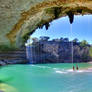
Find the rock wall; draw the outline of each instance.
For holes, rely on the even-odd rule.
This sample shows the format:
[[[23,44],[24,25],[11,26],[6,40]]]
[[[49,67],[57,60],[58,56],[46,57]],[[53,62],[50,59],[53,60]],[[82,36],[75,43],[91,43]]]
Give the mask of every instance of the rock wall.
[[[20,48],[19,47],[25,44],[23,43],[28,39],[29,35],[33,33],[34,32],[36,28],[41,27],[46,24],[60,17],[62,17],[70,14],[72,14],[68,12],[73,12],[73,14],[92,14],[92,1],[90,0],[0,0],[0,45],[4,46],[5,45],[12,47]]]
[[[49,41],[45,41],[43,42],[37,43],[30,47],[31,46],[27,47],[28,49],[28,58],[31,64],[32,63],[72,63],[72,51],[71,42],[61,42]],[[90,45],[89,47],[89,45],[85,47],[81,47],[79,43],[73,43],[73,62],[80,62],[78,63],[83,62],[87,62],[92,61],[92,59],[89,54]]]
[[[13,64],[24,64],[28,63],[28,61],[26,57],[26,51],[24,50],[17,50],[15,51],[10,51],[4,52],[6,51],[2,52],[0,50],[0,65],[4,65]]]

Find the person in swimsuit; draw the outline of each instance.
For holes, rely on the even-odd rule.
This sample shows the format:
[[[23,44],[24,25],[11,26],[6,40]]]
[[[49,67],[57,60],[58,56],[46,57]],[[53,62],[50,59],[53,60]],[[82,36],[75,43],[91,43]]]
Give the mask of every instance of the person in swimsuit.
[[[79,68],[77,64],[76,65],[76,70],[79,70]]]
[[[73,65],[73,71],[75,71],[75,67]]]

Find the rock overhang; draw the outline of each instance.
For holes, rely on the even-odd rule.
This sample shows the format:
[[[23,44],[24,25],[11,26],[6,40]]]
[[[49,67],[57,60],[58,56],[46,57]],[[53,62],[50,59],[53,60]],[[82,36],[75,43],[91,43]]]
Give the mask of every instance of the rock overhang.
[[[0,18],[1,22],[0,23],[1,28],[0,33],[0,38],[2,42],[0,44],[9,45],[10,47],[15,46],[13,47],[18,47],[18,48],[22,46],[28,38],[37,28],[42,28],[45,24],[46,29],[48,29],[49,25],[50,22],[61,17],[68,16],[69,16],[70,22],[71,24],[73,21],[74,15],[78,15],[81,14],[83,15],[88,14],[92,14],[92,0],[20,0],[23,2],[21,3],[17,0],[16,1],[14,6],[13,1],[14,0],[10,0],[4,1],[6,0],[1,0],[3,6],[0,6],[0,11],[1,9],[0,15],[1,13]]]

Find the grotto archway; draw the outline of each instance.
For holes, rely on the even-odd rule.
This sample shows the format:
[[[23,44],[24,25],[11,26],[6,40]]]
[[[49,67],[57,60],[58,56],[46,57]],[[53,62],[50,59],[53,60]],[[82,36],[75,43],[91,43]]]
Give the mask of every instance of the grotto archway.
[[[0,25],[2,26],[1,29],[1,35],[0,33],[1,42],[0,44],[5,45],[9,45],[10,47],[15,46],[13,47],[18,47],[18,48],[22,46],[28,38],[30,34],[31,34],[39,27],[40,29],[44,25],[48,28],[50,22],[56,19],[61,17],[66,16],[68,15],[72,24],[73,20],[73,15],[77,15],[81,14],[83,15],[88,14],[92,14],[92,1],[90,0],[32,0],[26,1],[24,0],[13,2],[13,0],[8,0],[5,4],[5,1],[3,0],[2,1],[3,5],[0,6],[0,8],[3,12],[4,9],[4,13],[0,15],[0,16],[6,14],[7,14],[7,16],[3,16],[3,20],[1,16],[0,18],[2,22]],[[7,18],[7,20],[4,20],[4,18]],[[12,11],[9,10],[13,9],[12,10]],[[16,16],[14,15],[15,13],[16,15]],[[9,24],[7,23],[10,22]],[[16,10],[15,8],[16,6]],[[4,27],[3,25],[4,23]],[[7,11],[9,12],[6,12]]]

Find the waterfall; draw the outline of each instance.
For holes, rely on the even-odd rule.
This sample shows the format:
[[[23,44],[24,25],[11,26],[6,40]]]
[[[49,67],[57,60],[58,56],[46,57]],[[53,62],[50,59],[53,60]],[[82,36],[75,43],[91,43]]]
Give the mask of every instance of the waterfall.
[[[40,45],[40,40],[38,43],[38,62],[39,64],[40,56],[40,50],[39,45],[40,47],[39,43]]]
[[[30,63],[31,63],[32,60],[30,59],[32,58],[31,55],[31,47],[27,45],[26,48],[26,56]]]
[[[30,50],[32,50],[28,53],[31,53],[31,61],[30,61],[33,65],[33,52],[32,45],[30,45]]]
[[[74,57],[73,52],[73,41],[71,41],[71,54],[72,66],[73,64],[73,55]],[[70,24],[71,38],[72,38],[73,32],[72,28],[72,24]]]
[[[88,23],[88,30],[90,30],[89,26],[90,24],[90,20],[89,16],[87,17]]]
[[[42,45],[40,49],[41,49],[41,64],[43,60],[42,55]]]
[[[33,54],[33,62],[35,62],[35,47],[33,45],[33,50],[32,48]]]
[[[71,39],[73,34],[72,29],[72,24],[74,20],[74,13],[71,11],[70,10],[67,14],[69,18],[70,25],[70,29]],[[73,55],[74,57],[73,52],[73,41],[71,41],[71,54],[72,66],[73,64]],[[73,67],[74,67],[74,66],[73,65]]]
[[[26,57],[29,61],[30,63],[30,50],[29,41],[29,39],[25,45],[26,47]]]
[[[26,58],[29,59],[28,52],[28,47],[26,45]]]
[[[31,37],[30,39],[28,39],[26,47],[26,54],[27,58],[31,64],[35,63],[33,61],[33,46],[31,41]]]
[[[32,47],[31,38],[30,36],[29,43],[29,51],[28,51],[30,56],[29,57],[30,63],[33,64],[33,57],[32,53],[33,55],[32,51]]]

